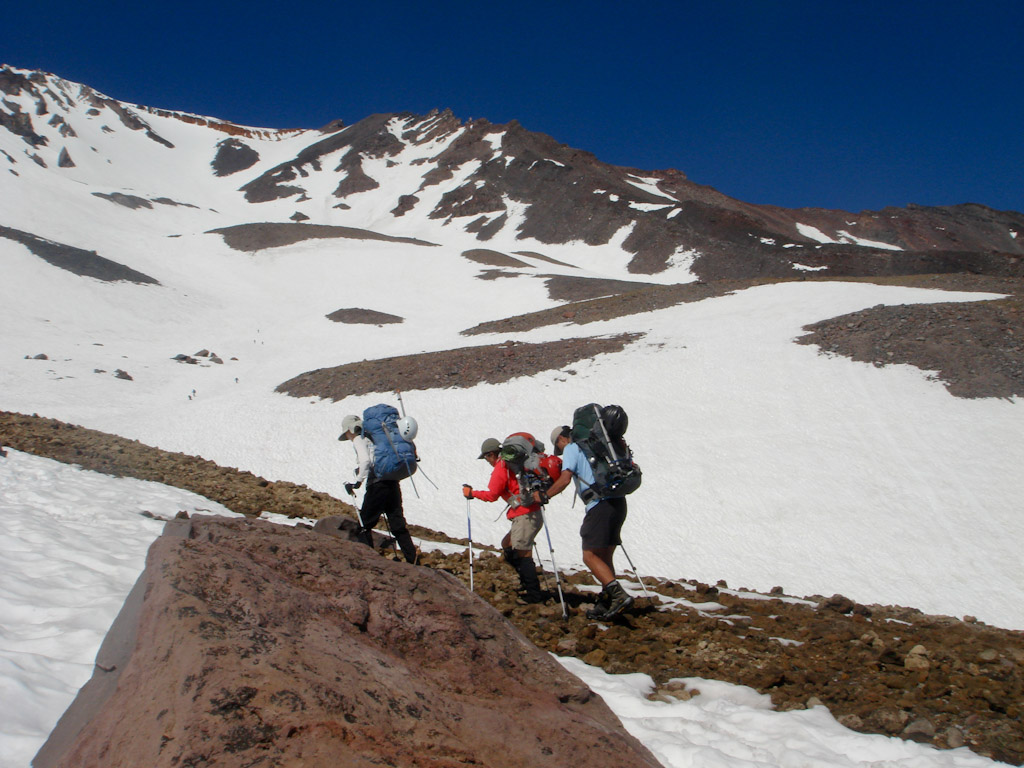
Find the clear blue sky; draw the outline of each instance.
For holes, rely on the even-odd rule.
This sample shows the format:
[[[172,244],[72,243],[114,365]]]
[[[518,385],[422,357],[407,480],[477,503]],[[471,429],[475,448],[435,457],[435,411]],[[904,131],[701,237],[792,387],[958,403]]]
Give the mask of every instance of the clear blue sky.
[[[36,0],[5,5],[0,61],[21,67],[45,69],[121,100],[202,114],[263,127],[318,127],[338,117],[350,123],[376,112],[451,110],[462,119],[514,120],[611,163],[647,169],[675,168],[740,200],[791,207],[814,206],[857,211],[910,204],[941,205],[971,202],[1024,212],[1024,2],[885,0],[612,2],[564,0],[389,2],[304,2],[213,0],[158,3]]]

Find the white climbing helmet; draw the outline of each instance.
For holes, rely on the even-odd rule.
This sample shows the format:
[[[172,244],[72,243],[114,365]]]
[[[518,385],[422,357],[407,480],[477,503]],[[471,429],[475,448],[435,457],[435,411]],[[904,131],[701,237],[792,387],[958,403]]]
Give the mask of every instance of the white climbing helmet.
[[[406,440],[411,441],[415,439],[418,432],[418,424],[414,418],[408,416],[404,416],[397,421],[397,426],[401,437]]]

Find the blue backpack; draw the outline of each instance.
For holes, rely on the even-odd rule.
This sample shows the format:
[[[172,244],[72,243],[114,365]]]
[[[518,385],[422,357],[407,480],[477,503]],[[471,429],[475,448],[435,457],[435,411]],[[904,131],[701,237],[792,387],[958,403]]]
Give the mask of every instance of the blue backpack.
[[[399,411],[391,405],[379,404],[366,409],[363,414],[362,434],[370,439],[374,445],[373,458],[373,474],[378,478],[386,480],[400,480],[410,477],[417,470],[417,458],[414,444],[401,436],[397,423],[399,418]]]

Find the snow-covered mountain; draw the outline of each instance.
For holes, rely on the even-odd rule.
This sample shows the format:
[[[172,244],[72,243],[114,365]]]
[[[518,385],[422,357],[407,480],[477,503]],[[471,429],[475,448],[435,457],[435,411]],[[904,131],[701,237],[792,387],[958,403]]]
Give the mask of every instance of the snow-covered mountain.
[[[12,173],[31,185],[36,174],[28,161],[66,181],[84,183],[102,199],[134,209],[173,206],[215,210],[220,217],[275,221],[290,220],[364,228],[399,236],[432,232],[520,249],[583,243],[622,252],[629,273],[678,277],[679,267],[692,267],[699,277],[784,276],[805,267],[807,250],[818,266],[838,259],[849,244],[889,252],[993,251],[1008,254],[1024,253],[1016,234],[1024,225],[1022,214],[971,206],[895,209],[859,213],[805,209],[797,211],[746,204],[691,182],[679,171],[643,171],[606,165],[591,155],[512,123],[497,126],[485,120],[461,121],[449,112],[374,115],[348,127],[336,121],[319,130],[279,130],[248,128],[210,118],[122,103],[86,87],[48,74],[5,67],[0,73],[4,154]]]
[[[434,380],[405,394],[405,404],[421,421],[422,479],[405,493],[410,521],[455,534],[465,530],[467,512],[457,488],[487,479],[475,457],[481,440],[526,428],[543,438],[584,402],[620,402],[631,414],[630,438],[645,472],[644,486],[633,498],[625,543],[642,572],[808,594],[842,592],[861,602],[899,603],[1024,628],[1023,526],[1018,512],[1024,486],[1024,413],[1015,400],[959,400],[918,368],[857,363],[792,343],[806,324],[881,304],[975,301],[994,296],[865,283],[785,282],[580,325],[567,307],[562,323],[502,333],[501,319],[641,286],[735,278],[952,272],[966,268],[993,275],[1020,276],[1024,215],[971,205],[852,213],[751,206],[689,182],[681,172],[618,168],[517,125],[460,120],[449,113],[379,115],[314,131],[248,128],[205,117],[126,104],[52,75],[6,67],[0,70],[0,307],[0,408],[58,418],[339,495],[352,459],[336,439],[342,416],[388,398],[410,365],[428,367]],[[277,388],[305,372],[417,354],[391,363],[396,383],[368,392],[297,398]],[[491,384],[461,363],[430,369],[430,355],[472,346],[481,358],[506,341],[530,342],[531,374]],[[564,502],[548,510],[552,537],[562,559],[578,561],[579,510]],[[621,351],[564,358],[549,343],[589,344],[595,337],[627,339]],[[497,509],[477,507],[473,534],[493,544],[506,529]],[[489,322],[498,333],[463,335]],[[526,355],[513,345],[497,354]]]

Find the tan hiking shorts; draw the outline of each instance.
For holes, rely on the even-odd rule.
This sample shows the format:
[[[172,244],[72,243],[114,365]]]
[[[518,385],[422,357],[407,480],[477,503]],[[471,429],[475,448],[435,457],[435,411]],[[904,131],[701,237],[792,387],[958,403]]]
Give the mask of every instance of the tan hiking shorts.
[[[511,520],[510,545],[514,550],[531,550],[536,537],[543,527],[543,513],[540,509],[516,517]]]

